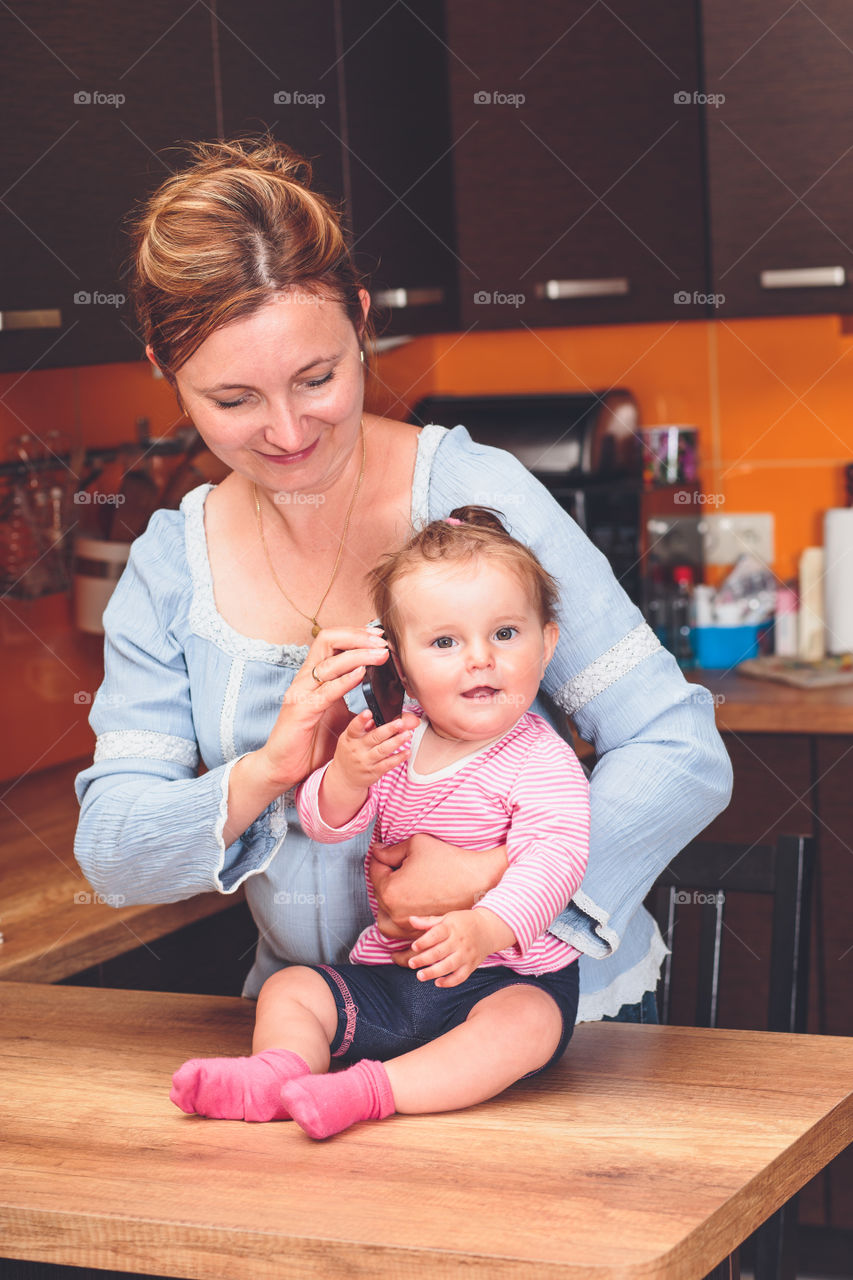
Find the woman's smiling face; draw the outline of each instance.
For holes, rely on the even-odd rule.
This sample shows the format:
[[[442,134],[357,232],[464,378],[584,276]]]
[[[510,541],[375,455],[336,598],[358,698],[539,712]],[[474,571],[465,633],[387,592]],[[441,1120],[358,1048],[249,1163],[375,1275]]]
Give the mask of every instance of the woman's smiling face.
[[[279,294],[249,316],[215,330],[177,372],[176,381],[182,403],[212,453],[232,469],[269,491],[322,491],[341,474],[357,442],[363,407],[364,382],[358,335],[341,303],[300,290],[292,290]],[[362,300],[366,310],[370,298],[364,292]]]

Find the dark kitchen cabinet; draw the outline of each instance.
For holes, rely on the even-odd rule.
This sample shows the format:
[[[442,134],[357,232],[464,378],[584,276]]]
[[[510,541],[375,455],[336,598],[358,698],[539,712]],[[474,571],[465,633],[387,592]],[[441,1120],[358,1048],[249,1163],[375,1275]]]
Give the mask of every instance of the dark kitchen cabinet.
[[[313,187],[337,202],[343,196],[343,171],[340,135],[341,108],[337,68],[339,42],[335,35],[335,0],[263,0],[248,5],[237,0],[217,0],[217,32],[221,90],[221,124],[223,137],[254,136],[267,132],[311,161]]]
[[[457,328],[458,266],[453,198],[453,170],[444,3],[440,0],[422,0],[389,6],[386,0],[365,0],[352,4],[341,2],[342,41],[341,72],[346,105],[345,171],[347,201],[351,211],[356,258],[372,278],[374,299],[386,312],[386,333],[416,334]]]
[[[416,0],[411,4],[389,6],[385,0],[364,0],[356,5],[336,0],[290,0],[244,5],[235,0],[219,0],[223,116],[226,135],[265,129],[312,160],[316,187],[343,204],[357,264],[370,280],[374,299],[384,310],[385,333],[416,333],[452,328],[456,325],[456,269],[445,40],[442,0]]]
[[[173,148],[187,141],[270,131],[312,161],[315,187],[344,207],[358,262],[372,280],[375,298],[386,307],[385,332],[419,333],[456,325],[456,273],[445,40],[442,0],[421,0],[390,7],[375,0],[352,6],[339,0],[262,0],[249,6],[233,0],[181,9],[168,0],[155,0],[141,9],[116,8],[105,0],[83,0],[71,7],[56,0],[39,0],[22,20],[7,6],[0,6],[0,42],[7,55],[3,88],[4,146],[0,169],[0,370],[131,360],[142,355],[124,283],[129,247],[123,224],[131,208],[183,159]]]
[[[447,6],[462,323],[490,328],[695,318],[706,314],[706,267],[697,14],[693,4],[674,5],[667,0],[590,6],[586,0],[545,0],[531,9],[509,0],[449,1]]]
[[[384,0],[262,0],[181,7],[164,0],[128,10],[97,0],[39,0],[22,13],[0,4],[0,41],[7,57],[0,95],[5,128],[0,168],[0,370],[134,359],[142,354],[127,302],[125,218],[180,158],[169,149],[185,141],[269,130],[312,160],[315,185],[344,208],[358,264],[371,280],[374,298],[387,308],[384,332],[392,335],[474,327],[502,328],[850,310],[853,266],[853,92],[850,87],[853,10],[846,1],[733,0],[592,4],[582,0],[547,0],[530,10],[510,0],[419,0],[388,6]]]
[[[814,0],[809,4],[791,4],[786,0],[714,0],[703,5],[707,149],[713,293],[725,298],[718,311],[722,316],[792,314],[849,311],[853,305],[853,93],[853,9],[847,0]]]
[[[127,303],[125,274],[129,245],[122,225],[133,204],[170,172],[167,148],[180,139],[210,136],[215,126],[210,12],[204,5],[177,11],[169,0],[152,0],[143,7],[113,6],[105,0],[79,0],[72,7],[60,0],[42,0],[17,16],[9,6],[0,6],[0,45],[5,52],[3,86],[4,143],[0,157],[0,370],[132,359],[142,354]],[[51,328],[30,328],[35,312],[46,312]]]

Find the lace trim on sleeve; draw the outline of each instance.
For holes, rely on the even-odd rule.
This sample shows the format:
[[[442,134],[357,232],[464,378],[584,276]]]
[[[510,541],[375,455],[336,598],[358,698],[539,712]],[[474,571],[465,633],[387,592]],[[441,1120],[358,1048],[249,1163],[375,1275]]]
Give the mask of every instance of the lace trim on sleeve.
[[[448,432],[447,428],[437,424],[429,424],[424,427],[419,436],[412,486],[411,518],[413,527],[417,529],[429,522],[429,492],[432,466],[437,449]]]
[[[190,626],[194,634],[211,642],[224,653],[233,658],[261,661],[280,666],[299,668],[307,655],[308,646],[275,644],[247,636],[235,630],[218,612],[215,601],[204,527],[204,503],[212,485],[207,484],[198,487],[185,496],[181,505],[186,521],[185,547],[193,587],[189,618]]]
[[[661,643],[647,623],[642,622],[566,684],[554,695],[554,701],[571,716],[639,664],[644,659],[661,648]]]
[[[120,730],[107,732],[97,737],[94,755],[94,764],[123,758],[152,759],[171,762],[195,768],[200,760],[196,742],[171,735],[142,730]]]
[[[609,985],[600,991],[581,993],[578,1006],[577,1023],[597,1021],[604,1017],[614,1017],[624,1004],[638,1004],[646,992],[654,990],[658,981],[663,960],[668,950],[655,924],[647,953],[639,963],[615,977]]]

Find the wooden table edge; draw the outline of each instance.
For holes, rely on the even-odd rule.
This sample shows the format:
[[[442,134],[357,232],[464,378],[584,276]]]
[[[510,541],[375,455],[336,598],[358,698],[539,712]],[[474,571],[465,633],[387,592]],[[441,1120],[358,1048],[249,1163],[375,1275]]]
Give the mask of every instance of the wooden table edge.
[[[171,903],[138,905],[119,909],[97,903],[90,909],[103,913],[97,923],[97,929],[63,945],[63,936],[36,955],[30,948],[24,955],[14,956],[14,942],[0,943],[0,981],[17,982],[53,983],[86,970],[95,965],[152,943],[186,926],[214,916],[245,901],[245,893],[242,886],[232,894],[209,892]]]
[[[263,1228],[239,1229],[118,1212],[32,1208],[8,1201],[0,1190],[0,1224],[3,1228],[2,1256],[55,1264],[113,1269],[139,1275],[180,1276],[184,1280],[221,1280],[224,1264],[230,1280],[281,1280],[284,1252],[292,1264],[285,1273],[303,1280],[331,1280],[352,1270],[353,1241],[320,1236],[283,1235]],[[850,1143],[853,1132],[853,1109],[848,1092],[737,1193],[754,1204],[762,1196],[762,1205],[732,1219],[727,1200],[685,1238],[656,1257],[621,1265],[572,1265],[572,1280],[697,1280],[734,1250],[749,1233]],[[494,1254],[426,1245],[400,1246],[367,1241],[356,1246],[361,1277],[388,1277],[416,1264],[427,1277],[463,1274],[490,1280],[517,1280],[566,1275],[567,1261]],[[37,1004],[74,1004],[89,998],[106,1007],[112,1000],[152,1002],[159,993],[47,987],[42,984],[7,983],[2,988],[23,1000],[30,991]],[[700,1032],[693,1028],[581,1024],[578,1038],[634,1035],[651,1038],[663,1034],[768,1037],[769,1033],[728,1031]],[[163,1001],[174,1008],[190,1003],[250,1021],[251,1008],[242,998],[163,993]],[[775,1038],[800,1044],[812,1039],[836,1046],[844,1038],[784,1035]],[[769,1195],[762,1184],[773,1185],[782,1161],[792,1167]],[[806,1159],[789,1157],[801,1147]]]

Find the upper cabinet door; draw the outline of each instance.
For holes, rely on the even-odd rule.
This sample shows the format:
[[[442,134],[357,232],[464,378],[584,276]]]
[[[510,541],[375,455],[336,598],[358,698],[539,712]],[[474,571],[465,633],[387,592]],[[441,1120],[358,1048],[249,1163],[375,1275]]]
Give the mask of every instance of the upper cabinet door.
[[[210,136],[215,126],[210,12],[203,5],[178,12],[169,0],[151,0],[144,6],[117,6],[105,0],[43,0],[14,14],[9,6],[0,7],[0,45],[4,49],[3,104],[4,139],[0,160],[0,369],[16,369],[134,359],[143,355],[128,302],[126,218],[138,200],[168,176],[175,159],[168,149],[183,139]]]
[[[218,0],[218,54],[221,71],[221,127],[225,137],[270,133],[312,162],[314,188],[337,202],[343,197],[341,142],[341,112],[334,0],[236,0]]]
[[[704,5],[706,91],[717,105],[708,105],[706,119],[714,293],[724,296],[721,315],[794,314],[851,310],[853,302],[853,7],[848,0],[810,0],[809,4],[790,4],[789,0],[714,0]]]
[[[418,333],[455,327],[456,276],[445,39],[441,0],[411,0],[410,4],[389,5],[386,0],[361,0],[357,5],[339,0],[266,0],[248,6],[239,0],[219,0],[223,116],[226,135],[269,128],[275,136],[312,159],[316,186],[341,203],[357,266],[367,275],[381,314],[380,329],[393,333]]]
[[[458,323],[457,302],[458,278],[452,188],[453,176],[444,15],[442,0],[410,0],[405,4],[388,5],[387,0],[359,0],[358,4],[340,2],[342,41],[338,65],[346,106],[342,144],[347,199],[350,210],[356,259],[372,280],[374,300],[385,313],[384,333],[414,334],[455,328]]]
[[[701,317],[707,310],[697,19],[694,5],[663,0],[613,0],[607,5],[589,5],[587,0],[543,0],[531,7],[510,0],[448,0],[448,35],[463,322],[485,326],[554,325]]]

